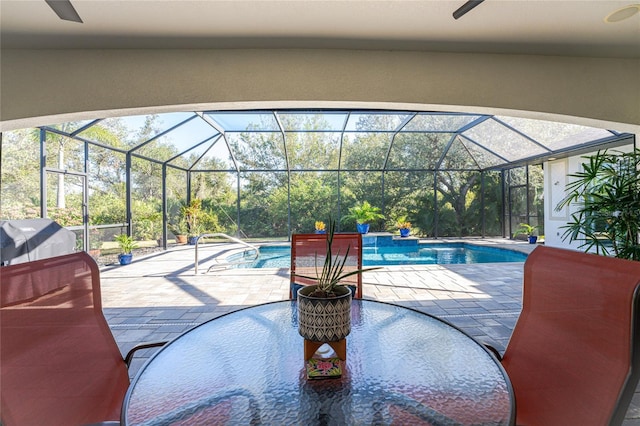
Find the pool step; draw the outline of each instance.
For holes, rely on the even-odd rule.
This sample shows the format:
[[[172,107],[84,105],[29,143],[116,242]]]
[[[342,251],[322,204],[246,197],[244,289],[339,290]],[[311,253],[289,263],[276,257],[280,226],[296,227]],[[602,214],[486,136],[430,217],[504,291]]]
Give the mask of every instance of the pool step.
[[[367,233],[362,236],[363,246],[366,247],[408,247],[417,246],[419,239],[413,236],[403,237],[390,233],[381,232],[379,233]]]

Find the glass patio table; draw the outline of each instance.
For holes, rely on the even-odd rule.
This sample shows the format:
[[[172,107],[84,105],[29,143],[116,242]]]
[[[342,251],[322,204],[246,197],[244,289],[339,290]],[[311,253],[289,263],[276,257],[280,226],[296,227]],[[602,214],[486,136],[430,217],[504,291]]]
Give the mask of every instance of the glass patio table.
[[[122,420],[123,425],[219,424],[319,425],[422,424],[454,425],[461,424],[509,425],[514,423],[515,412],[513,391],[507,375],[498,361],[479,343],[458,329],[437,318],[412,309],[377,301],[354,300],[352,307],[352,330],[347,339],[347,356],[340,379],[307,380],[303,350],[303,338],[298,334],[296,301],[274,302],[242,309],[211,320],[185,333],[158,351],[141,369],[133,381],[123,403]]]

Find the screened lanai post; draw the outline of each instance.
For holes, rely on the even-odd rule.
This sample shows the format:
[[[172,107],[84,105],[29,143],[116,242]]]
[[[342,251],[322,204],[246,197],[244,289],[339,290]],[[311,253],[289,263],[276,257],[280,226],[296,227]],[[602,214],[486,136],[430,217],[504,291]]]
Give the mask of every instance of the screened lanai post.
[[[89,144],[87,140],[83,141],[84,157],[84,165],[83,170],[84,174],[83,183],[83,229],[84,251],[88,252],[90,248],[89,235],[89,192],[89,175],[88,177],[89,169]]]
[[[382,199],[381,206],[381,210],[383,215],[387,214],[386,213],[385,209],[386,205],[385,200],[385,175],[386,171],[382,169],[381,178],[381,201]]]
[[[510,239],[512,235],[512,221],[511,206],[512,204],[510,176],[509,176],[505,185],[506,187],[507,185],[505,199],[507,204],[506,205],[505,215],[506,219],[506,230]]]
[[[437,189],[437,185],[438,173],[434,169],[433,176],[433,192],[434,206],[432,230],[434,238],[438,239],[438,204]]]
[[[46,131],[41,127],[39,132],[40,138],[39,137],[40,145],[40,214],[41,218],[47,218],[46,205],[47,194],[46,190]]]
[[[125,165],[126,163],[125,178],[125,208],[126,210],[125,214],[127,227],[127,235],[132,237],[132,213],[131,190],[131,178],[132,160],[132,156],[131,151],[127,151]]]
[[[288,233],[287,233],[289,236],[288,240],[291,241],[292,230],[291,225],[291,175],[290,170],[287,174],[287,225]]]
[[[341,214],[341,185],[342,183],[341,176],[343,160],[344,135],[347,128],[348,123],[351,118],[351,110],[347,114],[343,123],[340,138],[340,147],[338,163],[337,178],[337,218],[339,219]],[[340,232],[341,230],[341,220],[336,220],[337,231]],[[383,198],[384,201],[384,195]]]
[[[186,176],[186,206],[189,206],[191,202],[191,191],[192,187],[191,182],[191,171],[190,169],[186,171],[187,175]]]
[[[480,192],[481,198],[481,235],[483,239],[486,236],[485,219],[485,173],[483,169],[480,173],[481,187],[481,194]]]
[[[530,196],[530,183],[529,170],[529,166],[528,163],[525,167],[526,189],[526,223],[530,223],[530,219],[531,215],[530,208],[531,203]]]
[[[167,190],[167,186],[166,182],[167,178],[167,166],[166,162],[162,164],[162,199],[161,203],[162,213],[162,247],[165,251],[167,248]]]
[[[237,238],[241,238],[241,232],[240,211],[240,173],[238,170],[236,173],[237,178],[236,180],[237,186],[236,188],[237,192],[236,205],[237,215],[236,236]]]
[[[505,222],[506,215],[505,184],[505,171],[506,170],[502,169],[500,170],[501,176],[501,196],[502,206],[501,210],[502,218],[502,237],[506,239],[506,220]]]
[[[83,243],[83,251],[88,252],[90,247],[89,240],[89,186],[87,170],[88,156],[88,143],[84,142],[85,156],[84,173],[82,179],[83,186],[82,193],[82,221]]]
[[[273,111],[273,117],[277,125],[280,134],[282,138],[287,175],[287,231],[288,241],[291,241],[292,230],[291,221],[291,171],[289,163],[289,154],[287,150],[286,136],[285,132],[284,127],[277,113]]]
[[[56,208],[66,208],[65,187],[65,173],[58,173],[57,176],[56,201]],[[64,147],[64,142],[58,142],[57,163],[57,167],[59,171],[65,170],[65,159],[63,145]]]
[[[337,218],[339,219],[341,216],[341,201],[342,197],[341,196],[341,173],[340,168],[337,173]],[[340,232],[341,230],[341,221],[337,219],[337,231]]]

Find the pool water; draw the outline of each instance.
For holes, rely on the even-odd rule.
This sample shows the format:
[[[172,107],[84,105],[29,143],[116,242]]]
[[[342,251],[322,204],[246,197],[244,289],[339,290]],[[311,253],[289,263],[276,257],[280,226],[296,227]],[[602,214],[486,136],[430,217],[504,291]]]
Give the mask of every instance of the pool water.
[[[505,262],[525,262],[527,254],[501,248],[480,246],[463,243],[428,243],[405,247],[400,246],[380,247],[364,247],[363,256],[363,266],[415,265],[424,264],[459,264]],[[290,246],[261,246],[259,258],[250,263],[240,264],[236,267],[245,268],[288,268],[290,264]],[[227,262],[239,262],[242,258],[241,254],[227,257]]]

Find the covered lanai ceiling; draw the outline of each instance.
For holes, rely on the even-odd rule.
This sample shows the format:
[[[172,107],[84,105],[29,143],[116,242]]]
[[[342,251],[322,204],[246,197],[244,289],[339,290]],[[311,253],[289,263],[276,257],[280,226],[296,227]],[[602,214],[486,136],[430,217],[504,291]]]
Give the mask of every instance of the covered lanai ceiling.
[[[290,0],[286,1],[258,0],[122,0],[71,0],[83,23],[64,21],[58,18],[44,0],[2,0],[0,4],[0,42],[3,48],[152,48],[310,48],[373,49],[532,54],[602,57],[640,57],[640,27],[637,1],[621,0],[487,0],[457,20],[452,16],[467,0]]]
[[[214,111],[170,113],[153,116],[135,116],[69,123],[42,127],[52,132],[113,149],[181,169],[196,171],[295,171],[336,170],[361,171],[478,170],[500,169],[593,149],[632,137],[614,131],[569,124],[503,116],[439,112],[344,110],[258,110],[254,111]],[[301,161],[295,153],[317,151],[317,161]],[[257,159],[249,155],[258,146],[264,157]],[[120,138],[112,138],[113,132],[119,133]]]

